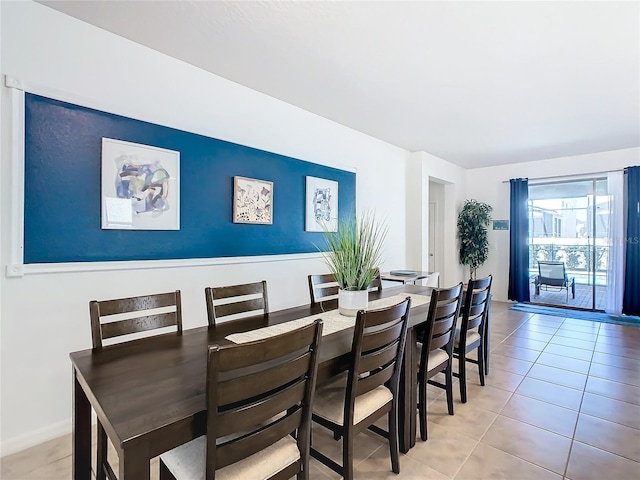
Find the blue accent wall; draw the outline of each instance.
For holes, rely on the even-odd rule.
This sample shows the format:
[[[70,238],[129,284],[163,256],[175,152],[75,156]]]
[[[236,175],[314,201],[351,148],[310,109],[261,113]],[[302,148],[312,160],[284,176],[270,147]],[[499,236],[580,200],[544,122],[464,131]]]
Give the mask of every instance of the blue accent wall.
[[[355,212],[356,174],[212,138],[79,106],[26,93],[25,104],[25,159],[24,264],[44,263],[176,259],[303,253],[317,251],[315,245],[324,245],[323,233],[305,232],[305,176],[312,176],[337,181],[339,185],[339,218]],[[104,137],[180,151],[180,231],[123,230],[101,230],[101,141]],[[232,220],[233,176],[254,178],[274,182],[273,225],[234,224]]]

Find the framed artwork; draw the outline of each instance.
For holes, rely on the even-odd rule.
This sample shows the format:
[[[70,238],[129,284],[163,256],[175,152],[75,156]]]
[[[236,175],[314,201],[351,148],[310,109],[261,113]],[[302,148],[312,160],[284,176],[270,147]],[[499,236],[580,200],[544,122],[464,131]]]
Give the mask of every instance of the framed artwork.
[[[103,137],[101,161],[102,167],[102,229],[161,230],[180,230],[180,184],[179,180],[180,152],[151,146],[122,141]]]
[[[321,232],[325,231],[336,232],[338,227],[338,182],[310,176],[306,176],[306,212],[305,231],[312,232]]]
[[[238,223],[261,224],[273,224],[273,182],[234,176],[233,222]]]
[[[509,230],[509,220],[493,220],[493,230]]]

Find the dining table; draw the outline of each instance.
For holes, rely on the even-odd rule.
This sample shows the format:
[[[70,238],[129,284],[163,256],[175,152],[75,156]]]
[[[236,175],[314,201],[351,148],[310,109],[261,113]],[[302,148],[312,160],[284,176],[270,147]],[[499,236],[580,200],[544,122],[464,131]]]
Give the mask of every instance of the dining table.
[[[380,278],[385,281],[394,282],[399,282],[404,284],[411,283],[415,284],[419,280],[425,279],[432,275],[433,272],[420,271],[408,270],[393,270],[388,272],[382,272]]]
[[[308,318],[321,318],[336,314],[337,300],[330,300],[319,304],[298,306],[251,317],[221,323],[216,326],[205,326],[133,340],[99,348],[70,353],[73,376],[73,479],[91,479],[92,408],[118,454],[120,480],[149,480],[151,459],[206,433],[206,393],[207,347],[212,344],[229,345],[233,337],[243,333],[252,334],[266,327],[281,327],[286,322]],[[405,354],[403,358],[399,404],[400,449],[405,453],[416,443],[416,395],[417,391],[416,326],[426,321],[431,291],[430,287],[405,284],[369,293],[370,308],[375,308],[376,300],[412,297]],[[350,326],[339,330],[325,329],[320,346],[317,384],[321,385],[348,368],[354,328]]]

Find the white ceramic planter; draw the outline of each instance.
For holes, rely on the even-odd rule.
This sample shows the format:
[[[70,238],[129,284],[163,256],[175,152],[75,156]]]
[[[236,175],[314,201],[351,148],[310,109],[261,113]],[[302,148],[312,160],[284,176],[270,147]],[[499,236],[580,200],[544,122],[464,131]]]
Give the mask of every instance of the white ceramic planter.
[[[346,316],[355,317],[358,311],[366,309],[368,305],[368,290],[352,291],[339,289],[338,301],[339,313]]]

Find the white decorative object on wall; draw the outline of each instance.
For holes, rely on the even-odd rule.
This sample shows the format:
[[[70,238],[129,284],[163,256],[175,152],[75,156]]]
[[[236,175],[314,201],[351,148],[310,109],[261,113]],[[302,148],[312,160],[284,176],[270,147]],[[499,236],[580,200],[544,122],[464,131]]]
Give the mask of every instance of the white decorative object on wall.
[[[234,185],[233,216],[234,223],[269,224],[273,224],[273,182],[234,176]]]
[[[176,151],[150,146],[106,138],[102,138],[102,229],[163,230],[180,230],[180,200],[179,179],[180,153]]]
[[[314,177],[306,176],[306,216],[305,231],[314,232],[324,232],[322,231],[336,232],[338,225],[338,182]]]

